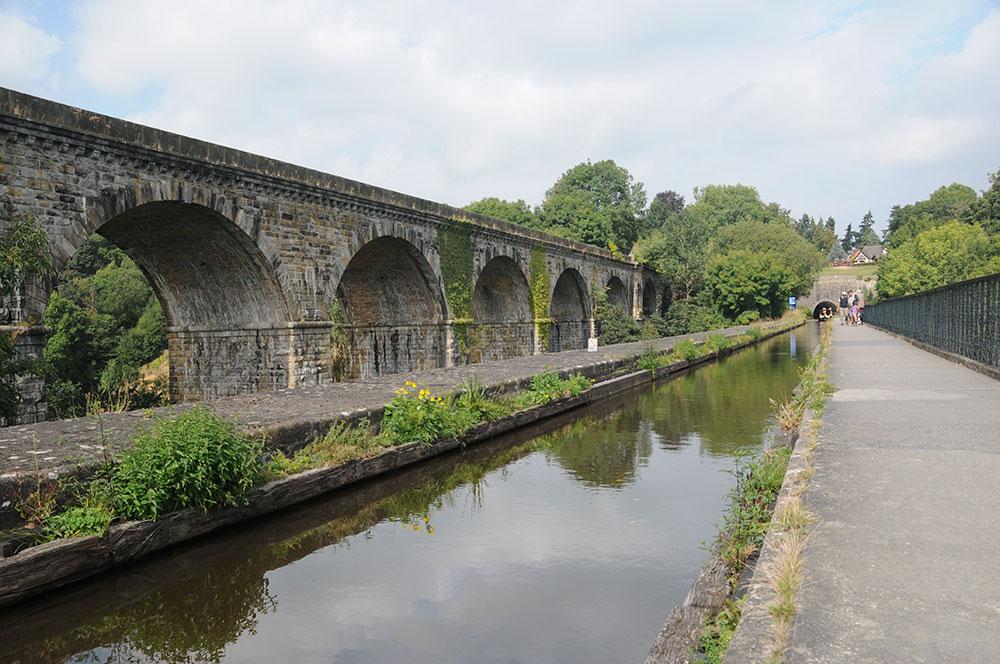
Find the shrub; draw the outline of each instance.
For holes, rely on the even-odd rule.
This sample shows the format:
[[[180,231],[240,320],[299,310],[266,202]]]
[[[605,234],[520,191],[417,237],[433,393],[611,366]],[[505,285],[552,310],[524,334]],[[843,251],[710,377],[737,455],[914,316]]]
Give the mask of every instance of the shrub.
[[[646,344],[643,349],[637,360],[637,367],[642,370],[656,371],[655,369],[665,366],[667,362],[666,358],[661,352],[657,351],[652,344]]]
[[[728,337],[720,333],[714,333],[709,335],[706,345],[716,352],[726,349],[732,344],[732,340]]]
[[[677,356],[684,360],[692,360],[697,358],[700,354],[699,350],[692,339],[687,339],[679,341],[674,347],[673,353]]]
[[[376,454],[385,441],[373,434],[368,419],[361,419],[356,426],[342,421],[335,422],[324,436],[318,438],[290,457],[279,450],[267,465],[267,474],[269,479],[277,479],[315,468],[331,467]]]
[[[757,340],[761,337],[762,333],[761,328],[756,326],[752,326],[747,329],[746,334],[753,340]]]
[[[442,398],[433,396],[428,390],[418,388],[416,384],[407,381],[404,386],[396,391],[396,397],[386,406],[381,426],[381,435],[390,446],[415,441],[427,445],[437,440],[458,435],[476,423],[470,412],[453,407],[453,397]]]
[[[115,499],[120,515],[140,519],[155,519],[159,514],[188,507],[206,508],[239,503],[249,488],[261,478],[263,468],[261,463],[262,443],[237,432],[234,424],[201,407],[195,407],[175,417],[160,417],[146,430],[140,432],[133,440],[133,447],[125,451],[114,475]]]

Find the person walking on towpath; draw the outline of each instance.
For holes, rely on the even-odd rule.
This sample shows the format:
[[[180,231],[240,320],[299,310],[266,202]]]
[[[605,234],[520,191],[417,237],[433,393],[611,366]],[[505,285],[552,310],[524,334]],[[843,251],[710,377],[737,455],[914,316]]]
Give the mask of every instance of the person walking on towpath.
[[[847,322],[849,314],[848,297],[848,292],[842,292],[839,303],[839,308],[842,315],[842,319],[841,324],[845,325]]]

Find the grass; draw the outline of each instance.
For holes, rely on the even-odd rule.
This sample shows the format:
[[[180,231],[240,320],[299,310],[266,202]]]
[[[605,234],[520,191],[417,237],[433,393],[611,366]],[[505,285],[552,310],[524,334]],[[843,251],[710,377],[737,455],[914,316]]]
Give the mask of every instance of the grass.
[[[877,264],[864,264],[862,265],[857,265],[837,267],[825,267],[819,271],[818,275],[832,275],[853,277],[861,279],[865,276],[875,277],[877,274]]]

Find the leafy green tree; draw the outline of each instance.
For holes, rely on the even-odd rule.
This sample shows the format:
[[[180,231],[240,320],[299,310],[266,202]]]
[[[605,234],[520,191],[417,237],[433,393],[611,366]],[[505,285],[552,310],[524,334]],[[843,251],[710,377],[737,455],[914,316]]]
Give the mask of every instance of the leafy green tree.
[[[553,205],[549,202],[554,198],[567,197],[589,201],[610,227],[610,234],[599,241],[583,240],[604,247],[610,241],[627,253],[638,238],[646,205],[646,194],[642,182],[636,182],[628,171],[610,159],[592,163],[588,160],[566,171],[547,192],[542,208],[543,223],[552,225],[543,218]]]
[[[839,243],[835,243],[830,249],[827,254],[827,262],[830,263],[840,260],[846,259],[849,256]]]
[[[891,247],[897,247],[915,237],[921,232],[941,225],[952,220],[968,219],[978,199],[976,192],[972,188],[956,183],[947,186],[943,186],[934,191],[927,200],[903,206],[893,206],[885,236],[886,243]]]
[[[788,295],[805,295],[812,287],[814,274],[824,263],[822,254],[810,243],[805,240],[787,225],[755,222],[740,222],[720,230],[714,240],[713,254],[719,255],[739,250],[762,254],[767,253],[773,255],[777,263],[787,268],[790,291]]]
[[[954,220],[945,224],[921,232],[912,240],[889,252],[880,262],[878,270],[879,279],[878,288],[881,297],[895,297],[919,292],[955,282],[1000,271],[1000,237],[988,234],[979,224],[967,225]]]
[[[849,253],[855,246],[856,233],[853,230],[850,222],[845,230],[844,235],[841,241],[841,246],[845,252]]]
[[[596,208],[593,203],[581,196],[568,194],[556,194],[546,199],[539,211],[538,216],[542,228],[560,235],[605,248],[609,248],[609,241],[613,242],[614,235],[611,218]]]
[[[828,254],[834,246],[842,250],[835,231],[824,225],[816,227],[813,233],[812,240],[813,245],[823,254]]]
[[[511,223],[535,228],[539,227],[539,219],[524,200],[512,202],[493,197],[488,197],[466,205],[463,209],[479,214]]]
[[[722,314],[740,324],[763,318],[780,316],[787,306],[788,297],[796,293],[797,278],[793,271],[774,252],[753,252],[741,248],[712,256],[707,269],[707,277],[714,303]]]
[[[671,301],[689,298],[701,288],[704,282],[704,269],[707,258],[709,237],[702,221],[697,214],[685,210],[679,214],[673,214],[666,217],[661,225],[636,244],[636,256],[639,261],[653,268],[666,280],[671,293]]]
[[[695,188],[694,193],[695,202],[690,206],[696,209],[696,213],[701,213],[706,225],[713,231],[724,226],[743,221],[751,221],[766,222],[774,220],[774,211],[768,211],[755,188],[739,184],[735,185],[708,185],[702,188]]]
[[[979,223],[989,233],[995,235],[1000,234],[1000,169],[995,173],[989,174],[990,188],[982,192],[982,196],[970,205],[965,219],[971,223]]]
[[[860,248],[867,246],[878,245],[881,243],[880,239],[875,231],[871,228],[868,228],[857,236],[857,247]]]
[[[47,277],[52,272],[48,251],[48,240],[45,231],[33,216],[11,218],[9,230],[5,237],[0,237],[0,297],[9,297],[15,294],[17,287],[26,278],[33,276]],[[38,369],[31,360],[17,358],[13,336],[0,332],[0,416],[8,420],[16,416],[21,397],[21,391],[17,383],[17,377]],[[12,216],[9,210],[5,210],[7,217]]]
[[[44,351],[49,410],[53,417],[70,417],[84,414],[88,394],[105,394],[125,388],[136,406],[155,405],[162,396],[158,391],[145,389],[138,381],[141,366],[155,358],[166,348],[165,329],[166,322],[161,307],[143,273],[122,251],[99,236],[93,234],[79,249],[63,272],[45,314],[45,322],[52,329]]]
[[[640,234],[640,239],[648,237],[654,232],[672,223],[675,217],[683,212],[685,208],[684,197],[671,190],[656,193],[644,218]]]

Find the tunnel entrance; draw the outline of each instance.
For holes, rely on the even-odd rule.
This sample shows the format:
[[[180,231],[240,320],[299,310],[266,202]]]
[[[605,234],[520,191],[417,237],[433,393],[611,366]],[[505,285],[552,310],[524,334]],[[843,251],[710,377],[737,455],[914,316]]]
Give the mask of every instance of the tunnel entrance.
[[[834,303],[830,301],[821,301],[814,306],[812,314],[813,318],[820,320],[825,320],[836,316],[838,311],[838,306]]]

